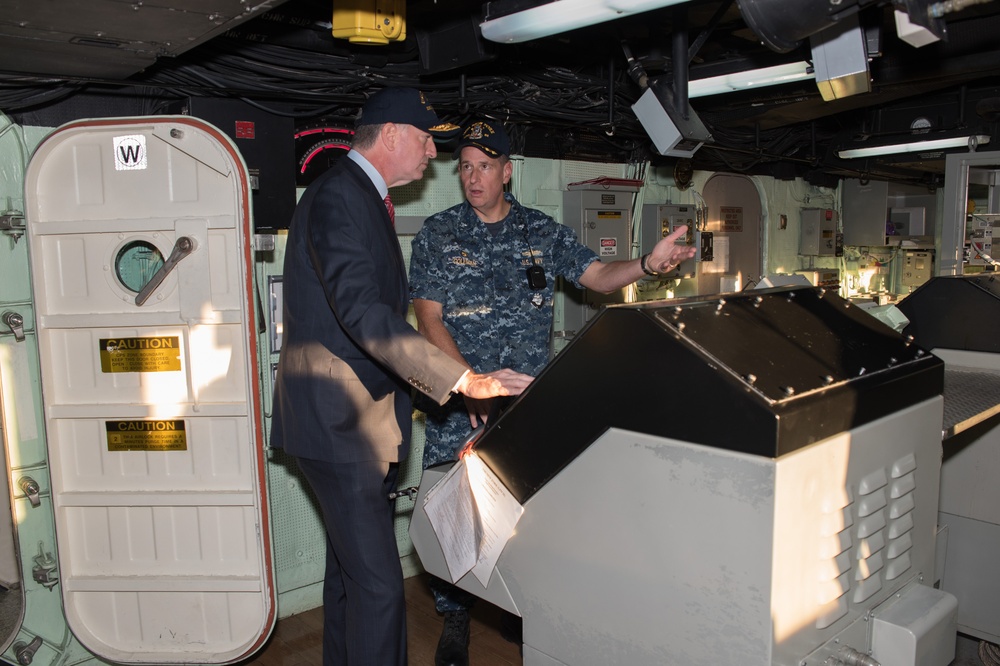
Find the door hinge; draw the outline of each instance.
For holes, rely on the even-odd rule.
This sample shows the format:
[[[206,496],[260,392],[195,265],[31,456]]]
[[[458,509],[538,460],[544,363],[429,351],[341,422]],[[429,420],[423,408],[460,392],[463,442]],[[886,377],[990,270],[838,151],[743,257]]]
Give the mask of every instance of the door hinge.
[[[34,564],[32,571],[32,576],[35,582],[48,589],[53,589],[58,583],[57,562],[50,552],[45,552],[43,542],[39,541],[39,550],[38,555],[33,558]]]

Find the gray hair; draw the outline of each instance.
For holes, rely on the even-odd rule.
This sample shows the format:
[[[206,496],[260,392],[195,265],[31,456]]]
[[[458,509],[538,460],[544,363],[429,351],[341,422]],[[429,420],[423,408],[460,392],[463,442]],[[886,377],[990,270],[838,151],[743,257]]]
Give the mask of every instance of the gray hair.
[[[375,143],[384,124],[368,124],[356,127],[351,146],[360,149],[366,149],[372,147]]]

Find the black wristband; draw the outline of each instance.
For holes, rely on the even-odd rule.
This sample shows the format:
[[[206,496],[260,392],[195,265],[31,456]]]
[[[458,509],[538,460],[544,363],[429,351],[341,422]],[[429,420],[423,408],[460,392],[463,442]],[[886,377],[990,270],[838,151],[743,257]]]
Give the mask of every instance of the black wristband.
[[[649,252],[641,257],[640,262],[640,266],[642,270],[646,275],[651,276],[657,276],[658,273],[651,271],[647,266],[647,261],[650,255]]]

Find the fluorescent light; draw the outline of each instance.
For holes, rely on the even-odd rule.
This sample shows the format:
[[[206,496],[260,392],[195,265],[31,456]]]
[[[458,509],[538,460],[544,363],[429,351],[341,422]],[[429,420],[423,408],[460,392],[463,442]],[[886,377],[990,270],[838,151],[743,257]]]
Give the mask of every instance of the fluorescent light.
[[[707,78],[689,81],[688,98],[708,96],[760,87],[813,79],[815,75],[806,61],[790,63]]]
[[[490,41],[502,43],[518,43],[556,34],[635,14],[684,3],[689,0],[555,0],[545,4],[484,22],[480,25],[483,37]]]
[[[972,148],[990,143],[990,135],[972,135],[968,136],[925,140],[907,143],[867,147],[838,151],[838,157],[844,159],[917,152],[966,147]]]

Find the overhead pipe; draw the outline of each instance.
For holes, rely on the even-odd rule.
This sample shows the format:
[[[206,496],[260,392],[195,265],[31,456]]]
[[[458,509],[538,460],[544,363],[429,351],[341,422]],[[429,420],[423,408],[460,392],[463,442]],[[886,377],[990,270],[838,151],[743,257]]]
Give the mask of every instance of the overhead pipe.
[[[613,136],[615,132],[615,123],[614,119],[615,105],[615,58],[609,58],[608,94],[608,123],[610,129],[606,132],[609,136]]]
[[[647,73],[639,61],[635,59],[627,42],[622,40],[621,45],[628,65],[627,72],[634,82],[639,85],[642,89],[646,89],[649,85]]]
[[[676,8],[673,13],[672,54],[674,93],[674,101],[675,111],[685,120],[689,119],[688,88],[689,81],[687,20],[685,8]]]
[[[958,114],[958,127],[966,127],[965,115],[967,87],[964,85],[960,87]]]

